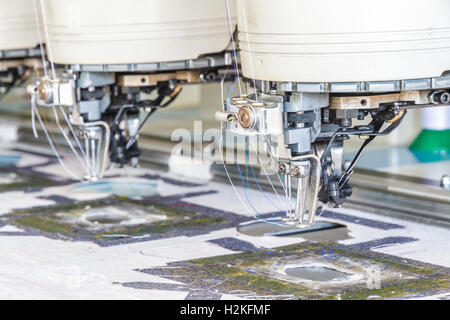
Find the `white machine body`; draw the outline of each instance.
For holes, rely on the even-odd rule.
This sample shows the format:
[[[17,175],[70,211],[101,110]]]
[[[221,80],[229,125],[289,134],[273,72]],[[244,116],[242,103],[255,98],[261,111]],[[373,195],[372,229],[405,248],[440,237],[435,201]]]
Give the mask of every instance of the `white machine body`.
[[[270,81],[319,82],[372,81],[396,80],[435,77],[450,69],[450,1],[446,0],[425,1],[421,0],[378,0],[374,1],[344,0],[339,1],[331,0],[237,0],[239,37],[241,53],[242,71],[245,77]]]
[[[131,0],[127,1],[115,0],[43,0],[44,12],[49,38],[47,43],[49,59],[58,64],[124,64],[184,60],[196,58],[203,54],[219,52],[227,48],[230,42],[227,12],[225,1],[219,0]],[[235,2],[231,0],[229,7],[232,24],[236,25]]]
[[[34,13],[33,0],[0,0],[0,50],[9,50],[33,48],[39,44],[38,30]]]

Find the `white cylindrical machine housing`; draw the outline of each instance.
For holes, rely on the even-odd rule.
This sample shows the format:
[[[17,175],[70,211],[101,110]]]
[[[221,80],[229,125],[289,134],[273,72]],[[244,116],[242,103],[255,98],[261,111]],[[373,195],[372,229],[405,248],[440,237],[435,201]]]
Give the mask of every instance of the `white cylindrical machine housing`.
[[[43,0],[46,26],[48,30],[48,39],[47,43],[49,59],[56,63],[65,64],[124,64],[183,60],[196,58],[203,54],[219,52],[227,48],[230,42],[227,12],[225,1],[221,0],[94,0]],[[235,0],[229,0],[232,25],[236,25]]]
[[[38,30],[34,13],[33,0],[0,0],[0,50],[9,50],[35,48],[39,43]]]
[[[237,0],[238,22],[242,69],[244,77],[270,81],[319,82],[376,81],[411,79],[440,76],[443,72],[450,69],[450,0],[372,0],[368,1],[354,0]]]

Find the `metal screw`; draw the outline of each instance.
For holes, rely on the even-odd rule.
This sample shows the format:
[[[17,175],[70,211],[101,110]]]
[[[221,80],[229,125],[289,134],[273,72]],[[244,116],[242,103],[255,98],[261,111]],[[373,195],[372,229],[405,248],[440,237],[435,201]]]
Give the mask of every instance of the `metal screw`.
[[[278,169],[278,173],[282,174],[285,173],[285,166],[282,164],[280,164]]]
[[[440,104],[448,104],[450,101],[450,94],[447,92],[436,92],[431,95],[431,97],[433,102]]]
[[[450,94],[446,92],[442,94],[440,98],[441,102],[441,103],[446,104],[448,104],[450,100]]]
[[[450,177],[447,175],[443,175],[441,178],[441,187],[447,190],[450,190]]]
[[[292,168],[292,176],[296,177],[300,177],[301,173],[299,169],[298,168],[294,168],[293,170]]]
[[[50,96],[50,86],[44,81],[42,81],[37,87],[36,89],[38,94],[38,96],[41,101],[45,101],[49,100]]]

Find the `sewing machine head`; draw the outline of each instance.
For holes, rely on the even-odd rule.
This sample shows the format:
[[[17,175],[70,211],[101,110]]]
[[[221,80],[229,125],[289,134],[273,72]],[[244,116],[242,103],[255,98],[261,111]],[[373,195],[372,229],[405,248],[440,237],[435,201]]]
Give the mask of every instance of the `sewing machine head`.
[[[32,104],[33,115],[42,123],[38,107],[52,108],[57,125],[74,155],[84,167],[85,174],[83,178],[96,179],[102,176],[109,161],[121,165],[130,164],[137,166],[140,153],[137,142],[141,128],[154,112],[169,105],[179,94],[184,84],[213,82],[220,80],[224,68],[231,66],[232,60],[228,48],[230,39],[229,32],[235,28],[234,2],[230,0],[230,7],[221,1],[202,0],[190,2],[179,0],[157,1],[142,1],[134,0],[127,2],[102,0],[96,1],[80,0],[37,1],[42,12],[43,41],[46,45],[51,68],[44,77],[28,88]],[[70,130],[66,134],[61,125],[68,126]],[[139,117],[140,113],[145,113],[143,120]],[[50,140],[51,147],[56,151]]]
[[[437,34],[427,31],[433,28],[449,30],[450,21],[444,12],[449,12],[449,2],[439,0],[431,6],[422,1],[375,1],[371,2],[351,1],[340,2],[331,0],[311,1],[285,0],[280,1],[260,0],[241,0],[237,3],[240,54],[243,75],[254,88],[254,92],[247,96],[242,95],[225,101],[225,110],[216,116],[223,121],[227,130],[244,135],[259,135],[266,143],[266,150],[274,159],[279,173],[285,177],[285,186],[288,197],[292,194],[293,179],[297,180],[295,208],[287,210],[285,222],[303,227],[314,223],[318,201],[339,207],[352,193],[349,177],[364,147],[377,136],[389,134],[400,124],[408,108],[429,107],[449,104],[450,75],[446,71],[450,69],[450,52],[441,41],[435,41]],[[350,165],[344,169],[342,164],[343,144],[352,134],[362,138],[361,148]],[[368,119],[367,124],[352,126],[352,121]]]

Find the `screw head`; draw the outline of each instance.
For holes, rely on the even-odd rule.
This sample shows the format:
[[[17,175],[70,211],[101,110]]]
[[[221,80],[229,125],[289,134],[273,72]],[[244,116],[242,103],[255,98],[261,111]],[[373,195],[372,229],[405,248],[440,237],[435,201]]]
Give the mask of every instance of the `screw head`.
[[[346,170],[350,167],[351,161],[349,160],[345,160],[343,165],[343,169]]]
[[[44,81],[38,85],[37,90],[38,96],[41,101],[46,101],[49,99],[50,95],[50,86]]]
[[[291,173],[292,173],[292,176],[296,177],[300,177],[301,174],[298,168],[294,168]]]
[[[450,101],[450,94],[446,92],[444,92],[440,97],[441,103],[446,104],[448,104]]]
[[[248,106],[244,106],[239,109],[238,114],[238,119],[241,126],[246,129],[251,129],[254,125],[255,124],[255,120],[254,113],[252,108]]]

